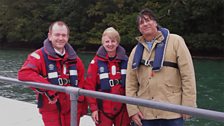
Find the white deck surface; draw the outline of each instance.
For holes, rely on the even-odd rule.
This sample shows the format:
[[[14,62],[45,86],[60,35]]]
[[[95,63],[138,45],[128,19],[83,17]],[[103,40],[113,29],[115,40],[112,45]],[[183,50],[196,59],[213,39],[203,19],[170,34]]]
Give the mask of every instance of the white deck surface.
[[[0,126],[44,126],[43,121],[42,123],[41,115],[39,114],[37,106],[34,104],[29,103],[15,100],[10,99],[6,98],[0,96]],[[86,115],[81,118],[80,126],[95,126],[95,125],[92,120],[91,117]]]

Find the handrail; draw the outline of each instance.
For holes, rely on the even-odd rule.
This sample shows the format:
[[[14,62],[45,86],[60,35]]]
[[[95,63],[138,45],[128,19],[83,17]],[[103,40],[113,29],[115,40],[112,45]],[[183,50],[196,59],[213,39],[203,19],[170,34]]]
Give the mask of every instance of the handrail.
[[[17,80],[17,79],[0,76],[0,81],[2,81],[14,83],[22,85],[26,85],[31,87],[40,88],[51,90],[55,90],[60,92],[64,92],[68,94],[70,94],[71,106],[71,126],[77,126],[75,118],[76,120],[77,108],[77,100],[79,95],[81,95],[93,97],[101,99],[107,99],[119,102],[148,107],[169,111],[173,112],[186,114],[194,116],[208,119],[218,121],[224,122],[224,112],[220,112],[216,111],[190,107],[178,105],[174,105],[174,104],[160,102],[131,97],[118,95],[100,92],[96,91],[92,91],[73,87],[66,87],[55,85],[41,83],[33,82],[26,82]]]

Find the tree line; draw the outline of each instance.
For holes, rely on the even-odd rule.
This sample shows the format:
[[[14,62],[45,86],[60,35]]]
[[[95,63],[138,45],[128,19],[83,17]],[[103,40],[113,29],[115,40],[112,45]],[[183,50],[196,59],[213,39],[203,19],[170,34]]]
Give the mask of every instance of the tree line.
[[[160,25],[169,29],[171,33],[175,33],[183,36],[190,50],[195,54],[200,53],[200,55],[216,54],[224,51],[224,45],[223,41],[224,37],[224,0],[205,0],[201,1],[197,0],[123,0],[15,0],[0,0],[0,47],[9,46],[41,46],[43,41],[47,36],[48,28],[51,23],[57,20],[61,20],[65,22],[69,25],[71,33],[70,34],[70,43],[76,46],[81,50],[87,51],[94,47],[98,47],[101,42],[101,35],[104,29],[111,26],[118,30],[121,36],[121,44],[126,47],[128,51],[136,44],[135,37],[139,35],[136,23],[136,16],[141,9],[146,8],[152,9],[158,17],[158,21]]]

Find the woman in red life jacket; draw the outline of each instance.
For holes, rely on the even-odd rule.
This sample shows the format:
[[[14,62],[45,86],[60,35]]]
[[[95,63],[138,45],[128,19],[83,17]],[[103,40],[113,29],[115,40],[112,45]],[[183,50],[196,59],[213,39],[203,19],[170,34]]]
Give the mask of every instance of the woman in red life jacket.
[[[120,37],[118,32],[114,28],[110,27],[103,32],[102,37],[102,46],[100,46],[95,56],[89,65],[88,70],[86,81],[85,88],[89,90],[94,90],[114,94],[121,95],[125,95],[125,83],[127,63],[128,58],[124,49],[124,48],[119,45],[120,41]],[[87,100],[89,104],[90,108],[92,112],[92,118],[94,122],[95,122],[97,126],[112,126],[114,123],[114,126],[126,126],[130,125],[130,120],[127,112],[126,105],[122,103],[109,100],[96,99],[88,96]]]
[[[44,42],[44,46],[30,54],[27,59],[18,73],[18,79],[22,81],[28,81],[39,82],[49,84],[53,84],[63,86],[72,86],[76,87],[83,88],[84,82],[84,66],[80,58],[79,58],[74,50],[68,42],[69,36],[69,28],[65,23],[61,21],[57,21],[52,24],[49,28],[48,38]],[[43,121],[45,126],[70,126],[70,96],[63,92],[59,92],[48,90],[31,88],[36,92],[37,96],[39,112],[41,113]],[[82,110],[86,110],[88,108],[82,108],[86,105],[84,103],[83,105],[84,97],[80,96],[78,100],[79,101],[78,106],[77,121],[79,125],[80,116],[82,116]]]

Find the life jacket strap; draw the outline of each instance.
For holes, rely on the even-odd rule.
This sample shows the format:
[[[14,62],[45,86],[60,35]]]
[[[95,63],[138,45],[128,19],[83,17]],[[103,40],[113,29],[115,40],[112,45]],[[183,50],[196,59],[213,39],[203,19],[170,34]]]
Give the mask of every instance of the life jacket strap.
[[[164,66],[172,67],[178,69],[178,64],[173,62],[168,61],[164,61],[163,63],[163,67]],[[149,60],[145,60],[143,58],[140,63],[146,66],[148,66],[152,67],[153,65],[153,61]]]
[[[60,86],[70,84],[70,79],[64,78],[58,78],[58,83]]]
[[[112,87],[118,84],[121,84],[121,80],[117,79],[110,79],[109,82],[110,86]]]

